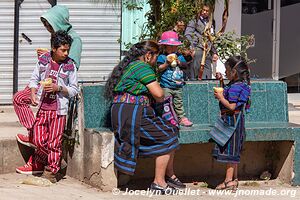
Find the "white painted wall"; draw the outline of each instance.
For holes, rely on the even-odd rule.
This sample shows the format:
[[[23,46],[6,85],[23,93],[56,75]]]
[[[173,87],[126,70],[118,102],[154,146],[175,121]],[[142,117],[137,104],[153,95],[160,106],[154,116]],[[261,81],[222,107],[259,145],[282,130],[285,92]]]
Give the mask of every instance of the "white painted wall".
[[[229,9],[229,16],[225,32],[235,31],[238,36],[242,35],[241,34],[241,22],[242,10],[241,12],[242,6],[242,1],[238,0],[230,0]],[[224,1],[218,0],[216,4],[214,16],[216,23],[216,31],[220,30],[220,29],[222,25],[222,16],[224,8]]]

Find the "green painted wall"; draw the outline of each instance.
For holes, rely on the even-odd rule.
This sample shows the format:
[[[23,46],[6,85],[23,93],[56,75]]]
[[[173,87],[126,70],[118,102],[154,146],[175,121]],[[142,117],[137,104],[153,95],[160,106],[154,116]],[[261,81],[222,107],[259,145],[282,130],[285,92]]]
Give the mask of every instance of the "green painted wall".
[[[288,111],[287,92],[286,83],[279,81],[253,81],[251,86],[252,90],[252,104],[250,113],[246,115],[247,122],[275,123],[278,124],[288,122]],[[216,81],[202,81],[200,82],[197,81],[193,82],[187,82],[183,89],[183,94],[184,106],[187,117],[196,124],[207,126],[214,124],[217,116],[219,115],[218,101],[213,97],[213,88],[216,84]],[[85,127],[90,128],[99,128],[104,126],[105,113],[108,112],[109,107],[108,102],[103,98],[104,86],[102,85],[93,85],[91,86],[83,86],[83,92],[85,115]]]
[[[139,35],[141,34],[147,20],[146,21],[145,15],[150,9],[150,5],[146,3],[148,1],[146,0],[140,0],[138,5],[144,9],[140,10],[128,10],[125,5],[124,3],[122,6],[122,34],[121,38],[122,42],[122,51],[126,50],[124,43],[126,44],[130,42],[134,44],[135,43],[139,41]]]

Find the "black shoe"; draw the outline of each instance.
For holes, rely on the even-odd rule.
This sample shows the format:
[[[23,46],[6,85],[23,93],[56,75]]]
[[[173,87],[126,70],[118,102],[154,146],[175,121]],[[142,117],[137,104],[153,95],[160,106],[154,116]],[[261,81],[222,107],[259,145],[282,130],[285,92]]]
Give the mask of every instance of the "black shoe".
[[[186,185],[181,182],[177,177],[173,179],[173,178],[166,176],[166,178],[165,178],[168,185],[169,185],[175,188],[179,188],[181,189],[186,188]]]
[[[154,192],[154,195],[176,195],[178,190],[175,188],[168,185],[165,187],[163,187],[155,183],[151,183],[150,188],[150,190]]]

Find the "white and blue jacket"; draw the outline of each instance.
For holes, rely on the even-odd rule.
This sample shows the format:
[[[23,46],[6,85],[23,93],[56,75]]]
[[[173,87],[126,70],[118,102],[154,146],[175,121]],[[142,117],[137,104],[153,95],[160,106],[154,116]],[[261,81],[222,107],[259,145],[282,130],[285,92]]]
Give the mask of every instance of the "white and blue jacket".
[[[67,88],[68,92],[68,96],[65,96],[61,93],[57,93],[57,115],[67,115],[69,98],[70,98],[78,94],[79,90],[78,88],[77,71],[75,64],[70,58],[67,58],[59,67],[57,81],[57,85]],[[29,88],[34,88],[38,89],[37,95],[42,97],[41,98],[39,106],[40,107],[44,96],[43,87],[39,87],[41,80],[48,78],[51,69],[51,61],[52,57],[50,51],[40,56],[36,66],[32,74],[29,84]]]

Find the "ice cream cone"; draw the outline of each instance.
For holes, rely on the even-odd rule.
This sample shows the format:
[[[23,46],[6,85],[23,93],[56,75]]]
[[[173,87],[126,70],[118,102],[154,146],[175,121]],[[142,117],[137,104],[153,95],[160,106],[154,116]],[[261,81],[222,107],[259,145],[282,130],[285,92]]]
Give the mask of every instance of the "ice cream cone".
[[[170,53],[167,57],[167,60],[170,62],[172,62],[177,59],[177,55],[173,53],[171,55]]]
[[[52,84],[52,78],[47,78],[44,80],[40,81],[40,84],[44,86],[47,86]]]
[[[224,88],[220,87],[213,87],[215,93],[216,92],[223,92],[224,90]]]
[[[176,62],[177,58],[177,55],[173,53],[171,55],[170,53],[167,57],[168,62],[170,62],[172,67],[176,67],[177,65],[177,60]]]

